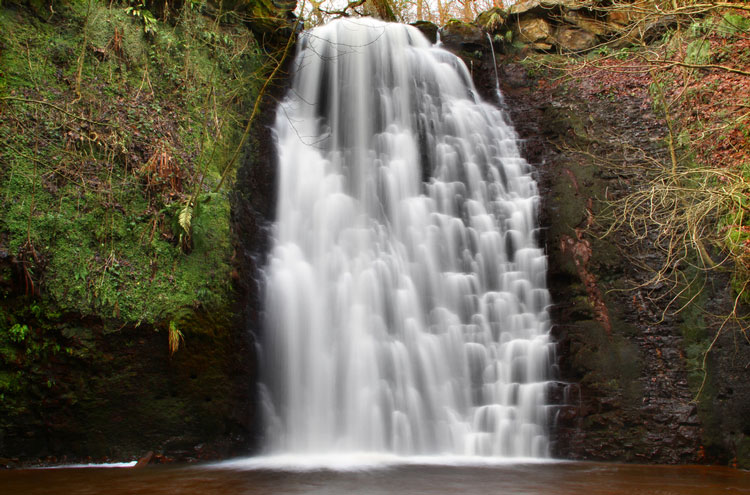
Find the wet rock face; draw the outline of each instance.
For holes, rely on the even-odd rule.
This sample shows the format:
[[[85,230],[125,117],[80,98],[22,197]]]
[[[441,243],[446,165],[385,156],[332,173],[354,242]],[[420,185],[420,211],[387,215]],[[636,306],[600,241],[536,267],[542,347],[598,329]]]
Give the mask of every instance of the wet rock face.
[[[238,169],[232,200],[232,224],[236,237],[236,260],[238,267],[239,317],[243,323],[245,335],[253,344],[249,347],[247,358],[253,367],[253,379],[245,383],[248,400],[248,414],[250,419],[251,449],[257,448],[261,427],[260,412],[257,407],[257,341],[262,338],[264,302],[263,295],[263,274],[271,244],[271,237],[277,200],[277,172],[276,141],[272,131],[278,103],[283,97],[288,87],[289,82],[285,75],[289,75],[293,58],[293,48],[279,73],[284,74],[270,83],[263,98],[258,115],[252,126],[244,159]]]
[[[626,159],[614,136],[657,154],[662,153],[653,137],[663,135],[663,129],[654,116],[644,109],[636,98],[617,101],[583,99],[571,91],[542,96],[534,91],[535,81],[529,79],[520,65],[503,66],[506,100],[519,133],[525,140],[526,159],[537,166],[543,199],[541,218],[549,261],[548,279],[553,300],[553,334],[559,343],[558,356],[561,380],[570,384],[563,390],[567,405],[560,410],[553,428],[556,457],[579,459],[671,463],[698,462],[701,432],[687,379],[687,374],[682,352],[682,337],[678,322],[670,318],[658,323],[660,311],[644,291],[625,290],[646,278],[620,251],[618,237],[599,238],[592,233],[593,222],[603,206],[598,199],[623,191],[627,186],[613,169],[605,169],[574,150],[595,147],[597,154],[614,161]]]
[[[750,344],[729,329],[720,335],[708,360],[709,373],[700,401],[694,401],[702,376],[696,376],[695,345],[706,347],[720,325],[703,320],[700,314],[726,312],[728,305],[727,281],[714,278],[690,312],[677,315],[664,312],[669,296],[667,286],[634,287],[646,282],[651,273],[629,261],[627,233],[619,232],[601,239],[594,220],[602,213],[603,199],[625,194],[643,178],[628,172],[626,165],[638,159],[626,149],[640,148],[654,156],[663,156],[664,125],[649,109],[650,103],[634,96],[615,99],[585,97],[574,87],[548,91],[518,63],[500,63],[500,80],[507,109],[522,140],[525,158],[535,167],[543,199],[540,218],[549,264],[548,281],[554,305],[551,310],[558,353],[561,384],[552,391],[551,401],[568,404],[557,411],[553,429],[554,456],[571,459],[661,463],[749,463],[750,450],[750,380],[746,379],[750,363]],[[486,99],[491,100],[495,80],[490,57],[472,61],[474,80]],[[661,255],[647,244],[640,246],[642,261],[658,266]],[[622,164],[622,168],[605,166],[586,152]]]
[[[708,314],[726,314],[735,302],[727,290],[729,283],[729,274],[721,274],[708,281],[706,293],[701,296],[698,307],[691,309],[684,319],[683,325],[686,338],[695,346],[697,341],[704,349],[711,340],[714,345],[707,357],[708,374],[704,375],[696,371],[689,377],[696,387],[702,385],[701,397],[697,406],[703,429],[703,443],[706,457],[717,458],[743,469],[750,469],[750,344],[746,334],[733,322],[706,318]],[[689,345],[686,354],[689,364],[694,370],[701,367],[702,354],[696,354]]]
[[[249,354],[243,338],[232,330],[231,316],[196,313],[182,322],[181,329],[190,343],[170,357],[165,331],[147,325],[125,326],[70,314],[53,322],[42,319],[32,321],[33,328],[41,331],[27,337],[27,347],[59,349],[63,352],[40,354],[33,364],[24,369],[26,376],[12,396],[8,393],[0,407],[0,452],[9,462],[0,464],[83,462],[133,459],[152,449],[164,459],[181,460],[216,459],[247,452],[250,407],[244,385],[253,378],[245,357]],[[33,380],[41,375],[47,384],[41,388],[33,384]]]

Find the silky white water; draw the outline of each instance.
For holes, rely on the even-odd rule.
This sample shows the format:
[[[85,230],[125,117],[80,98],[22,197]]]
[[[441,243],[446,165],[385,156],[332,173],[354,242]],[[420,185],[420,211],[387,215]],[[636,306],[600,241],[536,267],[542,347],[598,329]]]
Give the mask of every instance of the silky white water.
[[[529,165],[519,156],[516,134],[498,109],[479,100],[464,64],[449,52],[431,45],[416,28],[366,19],[336,21],[303,34],[294,64],[293,86],[279,107],[276,123],[279,183],[274,245],[266,271],[266,321],[261,348],[266,453],[332,455],[367,452],[401,455],[477,455],[515,457],[546,457],[548,452],[546,395],[553,355],[547,310],[549,296],[545,286],[546,258],[535,240],[538,193]]]

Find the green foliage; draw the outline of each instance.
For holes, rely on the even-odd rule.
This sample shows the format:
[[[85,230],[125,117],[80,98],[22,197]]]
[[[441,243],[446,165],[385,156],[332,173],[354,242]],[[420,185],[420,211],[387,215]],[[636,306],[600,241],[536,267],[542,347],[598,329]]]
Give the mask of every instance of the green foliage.
[[[8,335],[11,341],[16,343],[24,341],[29,333],[29,329],[27,325],[23,325],[16,323],[8,331]]]
[[[16,414],[27,414],[28,398],[33,402],[40,399],[45,390],[56,386],[57,380],[50,372],[49,364],[53,361],[65,359],[76,354],[72,348],[62,345],[48,325],[50,318],[57,319],[61,316],[54,311],[49,311],[37,302],[27,299],[24,304],[15,304],[11,311],[6,311],[0,306],[0,429],[6,420],[12,421],[12,416]]]
[[[610,47],[606,45],[600,45],[590,52],[589,57],[590,58],[595,58],[608,55],[612,52],[611,51]]]
[[[698,39],[689,43],[686,48],[685,62],[691,64],[708,64],[711,60],[711,50],[710,43],[704,39]]]
[[[184,335],[179,329],[174,321],[170,321],[168,329],[168,345],[171,356],[179,349],[180,345],[184,340]]]
[[[134,17],[142,22],[144,32],[148,34],[154,34],[157,30],[157,20],[141,0],[133,1],[131,5],[125,8],[125,12],[129,15]]]
[[[526,57],[520,61],[521,66],[525,69],[528,77],[533,78],[538,78],[544,73],[545,69],[545,61],[543,57]]]
[[[721,24],[721,29],[727,34],[733,34],[750,30],[750,18],[729,12],[724,15]]]
[[[620,60],[625,60],[631,57],[633,54],[638,52],[639,48],[631,46],[632,47],[624,47],[617,51],[615,57]]]
[[[697,37],[712,33],[716,33],[725,37],[730,37],[736,34],[750,30],[750,18],[731,12],[726,12],[723,17],[719,18],[709,16],[699,21],[693,22],[688,29],[688,34],[693,37]]]
[[[688,28],[687,32],[690,37],[698,37],[706,34],[710,32],[714,29],[714,22],[712,17],[709,17],[702,20],[691,23]]]
[[[149,36],[131,19],[150,15],[140,2],[125,9],[95,0],[91,3],[75,2],[48,22],[28,23],[20,11],[0,10],[0,28],[6,35],[0,57],[0,97],[11,98],[0,101],[0,142],[0,243],[22,261],[47,310],[160,325],[183,308],[219,310],[231,302],[229,199],[227,192],[209,193],[219,181],[221,166],[240,139],[243,118],[259,86],[263,56],[245,25],[206,18],[188,2],[171,25],[154,20]],[[82,53],[80,96],[72,91]],[[189,217],[179,215],[190,197],[196,198]],[[16,330],[18,335],[27,323],[18,320]],[[181,237],[190,232],[189,242]]]

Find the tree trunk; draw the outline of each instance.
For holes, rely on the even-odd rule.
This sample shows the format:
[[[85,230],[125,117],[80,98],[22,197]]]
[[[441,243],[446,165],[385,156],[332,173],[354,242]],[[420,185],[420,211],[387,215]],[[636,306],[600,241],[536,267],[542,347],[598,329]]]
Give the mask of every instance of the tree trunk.
[[[464,19],[467,23],[473,20],[473,18],[471,6],[471,0],[464,0]]]
[[[397,20],[396,16],[390,4],[389,0],[367,0],[366,4],[367,10],[369,10],[375,15],[379,18],[385,21],[392,22],[396,22]]]

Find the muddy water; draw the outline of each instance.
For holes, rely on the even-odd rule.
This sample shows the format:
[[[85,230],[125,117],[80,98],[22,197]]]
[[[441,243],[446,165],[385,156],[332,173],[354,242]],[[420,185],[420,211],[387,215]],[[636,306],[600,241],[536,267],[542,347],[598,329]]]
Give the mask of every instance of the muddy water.
[[[583,495],[592,494],[625,495],[750,494],[750,473],[726,468],[689,466],[685,467],[648,466],[583,463],[549,463],[475,467],[420,465],[396,466],[343,471],[321,470],[296,471],[212,466],[184,467],[156,466],[139,469],[52,469],[0,471],[0,494],[60,494],[73,495],[96,494],[116,495],[125,494],[193,494],[197,495],[260,494],[364,494],[456,494]]]

